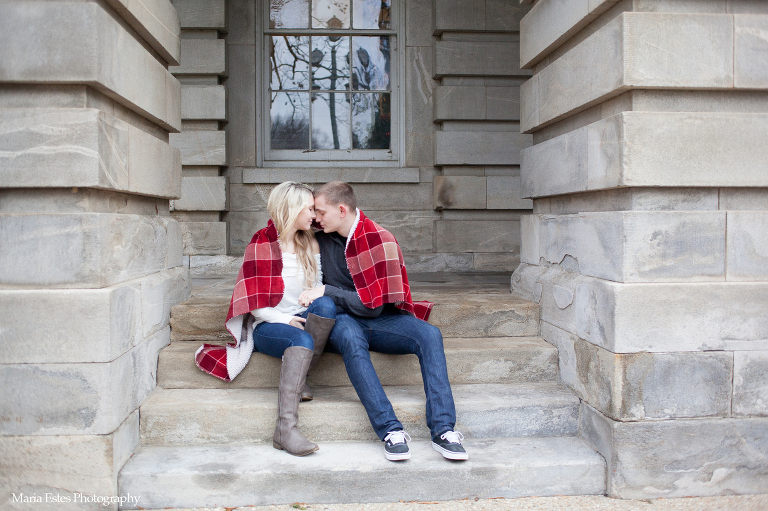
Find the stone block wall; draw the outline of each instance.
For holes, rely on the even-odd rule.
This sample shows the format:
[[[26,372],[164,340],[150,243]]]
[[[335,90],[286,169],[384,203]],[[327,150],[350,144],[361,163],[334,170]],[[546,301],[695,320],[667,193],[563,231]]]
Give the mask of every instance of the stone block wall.
[[[181,31],[179,65],[170,67],[171,72],[181,84],[181,132],[170,135],[171,145],[180,150],[182,161],[182,186],[180,199],[171,201],[171,216],[179,221],[183,236],[183,250],[186,267],[190,265],[190,258],[226,255],[228,250],[227,225],[222,218],[228,208],[228,181],[222,170],[227,164],[227,52],[224,38],[227,30],[227,6],[225,0],[173,0],[173,5],[179,15]]]
[[[500,3],[473,2],[469,7],[451,0],[401,0],[392,9],[399,29],[397,50],[401,112],[399,129],[405,133],[401,158],[396,167],[376,167],[375,161],[330,165],[326,162],[304,166],[270,166],[259,160],[258,141],[264,139],[257,123],[266,115],[258,103],[268,71],[261,69],[264,6],[252,0],[226,0],[227,111],[226,162],[222,175],[228,179],[229,201],[222,218],[228,226],[229,259],[214,251],[187,252],[192,274],[231,270],[255,231],[267,222],[266,199],[273,186],[288,179],[315,185],[336,179],[351,182],[359,197],[359,205],[368,215],[394,233],[401,245],[410,271],[511,271],[519,264],[519,216],[532,208],[531,200],[520,200],[519,149],[530,145],[530,136],[519,133],[519,86],[530,72],[519,68],[519,20],[528,9],[512,2]],[[209,218],[187,210],[183,214],[189,226],[202,226]],[[470,12],[471,17],[455,15]]]
[[[763,492],[768,475],[768,382],[766,375],[768,327],[768,154],[764,149],[768,127],[768,3],[736,0],[667,1],[663,0],[538,0],[521,22],[521,65],[534,73],[521,87],[521,131],[532,135],[532,146],[522,150],[521,185],[524,196],[533,199],[534,214],[523,218],[521,264],[512,277],[512,291],[541,304],[541,336],[559,348],[562,378],[582,399],[581,431],[608,462],[608,491],[613,497],[640,498]]]
[[[169,144],[169,134],[181,130],[180,85],[167,68],[178,63],[180,46],[178,15],[168,0],[129,1],[33,2],[11,0],[0,5],[0,228],[0,379],[5,394],[0,404],[0,508],[9,509],[118,509],[115,503],[77,501],[75,493],[106,498],[117,496],[116,475],[139,442],[138,407],[155,386],[157,354],[170,340],[169,316],[171,307],[189,296],[188,272],[182,261],[182,229],[169,213],[169,201],[181,197],[181,154]],[[46,501],[46,493],[69,501]]]

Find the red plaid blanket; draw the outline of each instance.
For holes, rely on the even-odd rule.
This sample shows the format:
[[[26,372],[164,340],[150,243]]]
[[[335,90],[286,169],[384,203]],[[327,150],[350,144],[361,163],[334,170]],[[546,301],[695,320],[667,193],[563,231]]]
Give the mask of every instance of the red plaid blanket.
[[[231,381],[246,365],[253,350],[253,318],[249,313],[255,309],[276,306],[283,297],[284,285],[281,275],[282,271],[282,256],[278,241],[278,234],[271,219],[266,227],[256,232],[246,250],[233,293],[225,325],[237,342],[225,346],[205,344],[197,351],[195,359],[199,368],[205,372],[225,381]]]
[[[349,236],[345,253],[349,270],[359,296],[366,307],[374,308],[386,303],[395,303],[396,307],[426,321],[434,304],[428,301],[412,302],[407,274],[401,250],[394,236],[366,216],[362,211],[358,210],[359,216]]]

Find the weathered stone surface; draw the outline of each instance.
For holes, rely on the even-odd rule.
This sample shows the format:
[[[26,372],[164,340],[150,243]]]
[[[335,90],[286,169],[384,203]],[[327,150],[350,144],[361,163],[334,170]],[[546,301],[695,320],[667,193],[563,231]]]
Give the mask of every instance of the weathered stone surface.
[[[733,357],[731,353],[719,353],[711,352],[615,354],[594,345],[546,322],[542,322],[542,337],[558,348],[562,378],[584,401],[612,419],[624,421],[704,417],[728,417],[730,413],[732,391],[731,386],[733,375]]]
[[[228,222],[229,231],[230,255],[243,256],[246,247],[251,240],[255,232],[265,226],[270,218],[269,214],[265,211],[242,212],[238,211],[232,211],[224,214],[222,220]]]
[[[719,209],[732,211],[737,210],[768,210],[768,188],[723,188],[718,190]]]
[[[222,29],[226,27],[226,4],[225,0],[174,0],[173,5],[178,12],[181,26],[185,29]]]
[[[182,85],[181,92],[181,116],[183,120],[193,120],[203,119],[226,120],[226,95],[224,86],[188,85]]]
[[[123,282],[166,269],[169,246],[174,246],[174,240],[169,244],[167,222],[160,217],[129,215],[89,213],[62,215],[40,214],[0,214],[0,239],[15,241],[0,245],[0,282],[3,287],[100,288]],[[174,237],[179,232],[173,229]]]
[[[550,205],[547,213],[558,214],[572,214],[584,212],[613,211],[712,211],[730,209],[726,207],[718,207],[723,205],[722,200],[723,191],[713,188],[664,188],[660,187],[652,188],[637,188],[633,187],[603,190],[568,195],[554,196],[548,200]]]
[[[491,31],[495,32],[518,31],[520,20],[529,9],[525,6],[502,0],[438,0],[434,3],[435,21],[435,35],[439,34],[445,31]]]
[[[178,6],[164,0],[151,0],[147,1],[131,0],[106,0],[108,4],[170,65],[177,65],[180,57],[180,40],[179,36],[180,28],[179,18],[177,12]]]
[[[520,164],[520,154],[522,150],[530,146],[532,142],[530,135],[526,135],[515,132],[474,132],[452,131],[441,131],[435,133],[435,165],[515,165]]]
[[[768,29],[768,15],[734,15],[734,22],[735,33],[734,40],[734,86],[738,88],[758,88],[763,89],[768,88],[768,41],[765,34]]]
[[[486,98],[485,94],[486,88],[481,86],[438,86],[435,90],[434,104],[435,106],[434,121],[451,120],[481,120],[487,118],[486,111]]]
[[[673,283],[621,284],[552,269],[521,264],[512,277],[513,293],[541,304],[541,319],[615,353],[694,351],[722,350],[736,343],[745,350],[758,345],[768,337],[768,318],[763,314],[768,304],[768,283]],[[571,303],[557,302],[554,289],[573,298]]]
[[[530,76],[530,71],[521,69],[519,65],[519,42],[509,41],[436,41],[433,77],[438,78],[445,76]]]
[[[521,131],[528,132],[546,125],[570,113],[631,87],[700,88],[733,88],[733,17],[728,15],[672,14],[650,13],[622,13],[536,75],[536,80],[521,89],[527,110],[521,121]],[[601,73],[583,73],[584,62],[600,62]]]
[[[734,361],[733,404],[732,412],[734,416],[755,416],[764,417],[768,416],[768,351],[748,351],[740,352],[733,352]]]
[[[179,149],[181,153],[182,165],[226,165],[227,161],[226,148],[226,131],[212,131],[194,130],[176,134],[171,134],[170,139],[171,145]]]
[[[727,281],[763,281],[768,280],[768,211],[727,211]]]
[[[179,66],[170,66],[168,70],[175,75],[198,75],[203,74],[226,75],[226,52],[224,39],[181,39],[181,57]]]
[[[0,405],[0,429],[3,435],[68,435],[89,434],[106,435],[114,431],[135,410],[154,388],[158,352],[170,342],[170,328],[166,327],[111,362],[105,363],[59,364],[0,364],[0,378],[8,396]]]
[[[4,475],[0,485],[0,504],[5,510],[24,511],[32,508],[47,510],[103,509],[117,511],[117,502],[106,505],[102,502],[87,504],[75,502],[75,493],[81,493],[86,496],[117,496],[117,473],[139,445],[139,414],[137,409],[112,433],[103,435],[43,436],[0,436],[0,469]],[[13,501],[14,494],[38,495],[44,500],[47,493],[71,499],[69,503],[22,503]]]
[[[569,271],[620,282],[724,281],[726,258],[726,219],[724,211],[706,212],[603,212],[553,216],[539,215],[539,254],[548,264],[563,265]]]
[[[520,264],[520,256],[518,252],[508,252],[504,253],[473,253],[473,269],[477,271],[501,272],[510,273]]]
[[[437,176],[433,183],[433,205],[434,209],[486,209],[486,190],[487,186],[485,177],[465,176]]]
[[[2,25],[0,32],[0,44],[8,57],[0,61],[0,80],[7,82],[46,83],[90,83],[96,88],[140,115],[170,131],[178,131],[180,127],[180,109],[178,103],[171,101],[180,89],[179,83],[153,56],[98,4],[94,2],[4,2],[0,7],[0,18]],[[79,33],[87,29],[89,37],[72,37],[72,33]],[[38,37],[28,38],[30,32],[36,33]]]
[[[504,337],[500,338],[444,338],[447,365],[452,384],[489,383],[505,384],[558,381],[557,351],[548,343],[536,338],[522,337]],[[158,364],[158,386],[167,389],[179,389],[276,388],[279,380],[280,360],[257,352],[253,354],[248,365],[232,382],[224,382],[201,372],[194,362],[194,354],[200,344],[196,342],[175,342],[160,353]],[[378,376],[384,386],[399,385],[423,385],[418,359],[414,356],[388,355],[372,352],[371,359]],[[342,359],[338,354],[326,352],[315,369],[308,376],[309,384],[314,387],[341,386],[351,386]]]
[[[100,289],[46,290],[0,290],[0,305],[6,316],[0,338],[4,364],[100,363],[113,361],[150,335],[165,327],[169,320],[171,307],[189,298],[190,294],[186,267],[178,267],[126,283]],[[41,309],[46,311],[46,321],[34,321]]]
[[[249,168],[243,169],[243,183],[262,183],[277,184],[289,180],[307,183],[324,183],[335,180],[351,183],[419,183],[419,168],[415,167],[393,168],[377,168],[373,167],[351,168],[335,167],[281,168]]]
[[[227,224],[224,222],[184,222],[180,224],[182,231],[185,255],[225,255],[227,246]]]
[[[520,121],[520,87],[485,87],[487,120],[501,120]]]
[[[521,4],[517,4],[504,0],[485,0],[486,17],[485,30],[490,31],[505,31],[518,32],[521,19],[528,13],[529,8]]]
[[[57,109],[37,108],[31,109],[15,108],[5,110],[0,121],[0,144],[5,149],[0,155],[0,176],[5,186],[30,188],[45,187],[93,187],[170,198],[180,195],[181,166],[178,152],[166,143],[127,123],[97,109],[63,108]]]
[[[256,58],[255,44],[232,44],[229,38],[233,35],[231,31],[227,38],[227,56],[230,71],[226,87],[228,92],[226,117],[228,121],[226,130],[228,165],[233,166],[254,167],[256,163],[256,83],[254,62]],[[230,9],[253,9],[255,4],[247,2],[231,5]]]
[[[436,126],[432,121],[435,96],[435,89],[437,84],[430,75],[433,68],[433,53],[431,47],[412,47],[406,49],[405,120],[405,164],[409,166],[434,166],[434,141]]]
[[[523,150],[522,155],[521,175],[524,197],[535,197],[627,186],[675,186],[702,187],[721,186],[768,187],[768,177],[761,169],[768,165],[768,155],[760,149],[763,134],[768,128],[768,115],[762,114],[624,112]],[[731,133],[729,137],[721,136],[724,131]]]
[[[533,205],[532,200],[521,198],[522,194],[520,176],[487,176],[487,209],[532,209]]]
[[[262,443],[270,440],[274,431],[274,419],[277,414],[277,402],[275,389],[160,389],[153,393],[141,407],[142,445],[246,443]],[[452,393],[459,411],[456,426],[467,438],[476,438],[569,436],[575,434],[578,423],[579,401],[569,390],[555,382],[535,383],[481,384],[452,384]],[[302,432],[316,442],[349,441],[377,441],[377,437],[353,387],[349,385],[341,387],[315,387],[316,401],[301,410]],[[423,385],[386,387],[396,415],[402,418],[403,425],[413,438],[430,439],[430,434],[424,423],[425,399]]]
[[[242,263],[242,257],[234,256],[223,256],[225,255],[211,256],[193,255],[189,256],[189,263],[190,277],[225,276],[236,275]]]
[[[539,228],[540,224],[538,215],[525,215],[520,218],[521,232],[521,241],[520,256],[521,262],[536,266],[540,264],[540,237]]]
[[[365,214],[393,234],[404,252],[415,253],[433,252],[433,241],[434,223],[441,218],[439,214],[432,211],[385,211],[365,210]]]
[[[443,272],[447,271],[452,272],[469,271],[474,268],[473,258],[473,254],[453,253],[411,254],[405,252],[404,257],[406,266],[409,272]]]
[[[183,177],[181,199],[172,201],[170,205],[171,211],[218,211],[227,209],[227,195],[226,191],[227,185],[225,177],[222,176],[218,177]]]
[[[416,0],[405,3],[405,44],[410,47],[417,46],[422,46],[430,47],[433,43],[433,30],[432,30],[434,10],[434,3],[430,0]]]
[[[238,506],[284,504],[296,502],[389,502],[394,494],[404,501],[430,501],[438,498],[459,499],[474,497],[515,497],[531,495],[601,494],[605,491],[605,462],[579,438],[480,439],[472,443],[472,457],[483,461],[483,487],[478,489],[476,464],[448,463],[433,451],[429,442],[415,441],[408,445],[419,463],[393,464],[381,456],[381,441],[360,443],[354,442],[325,443],[317,455],[300,458],[287,456],[269,445],[193,446],[183,450],[172,447],[145,448],[133,456],[120,475],[120,494],[142,494],[142,504],[152,508],[206,506]],[[201,481],[212,481],[215,477],[234,482],[225,489],[212,489]],[[224,460],[211,465],[211,459]],[[280,472],[273,470],[277,466],[284,467]],[[336,468],[328,471],[329,463]]]
[[[465,221],[441,220],[436,222],[435,231],[435,243],[437,251],[446,252],[505,252],[514,251],[520,247],[520,225],[518,221],[485,221],[477,220]]]
[[[408,184],[396,184],[392,183],[378,184],[361,183],[353,185],[358,207],[364,211],[418,211],[419,206],[431,212],[432,194],[432,183]],[[376,217],[370,216],[375,222],[379,221]]]
[[[267,202],[269,195],[274,187],[274,185],[248,184],[230,184],[229,189],[229,206],[230,211],[266,211]]]
[[[698,495],[702,496],[735,493],[759,493],[763,491],[765,479],[768,475],[765,459],[768,448],[768,419],[707,419],[642,422],[617,422],[609,419],[584,403],[581,412],[581,429],[586,440],[596,447],[607,463],[608,495],[626,499],[668,498]]]

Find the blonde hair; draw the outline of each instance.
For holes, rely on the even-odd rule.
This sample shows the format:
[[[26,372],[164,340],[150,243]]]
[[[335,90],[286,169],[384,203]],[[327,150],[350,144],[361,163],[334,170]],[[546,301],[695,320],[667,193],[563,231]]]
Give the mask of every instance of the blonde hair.
[[[268,197],[267,209],[279,234],[285,232],[293,226],[302,210],[313,198],[312,189],[306,185],[294,182],[284,182],[274,188]],[[301,285],[308,289],[314,287],[318,272],[316,260],[312,252],[312,241],[314,237],[314,232],[299,229],[295,232],[294,241],[296,248],[297,260],[305,276],[305,284]]]

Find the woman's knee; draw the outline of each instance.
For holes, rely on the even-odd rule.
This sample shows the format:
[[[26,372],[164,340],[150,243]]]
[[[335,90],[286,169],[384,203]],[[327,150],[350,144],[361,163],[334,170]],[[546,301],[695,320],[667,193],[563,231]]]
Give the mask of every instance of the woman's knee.
[[[336,315],[336,305],[332,298],[325,295],[314,300],[309,308],[309,312],[323,318],[334,319]]]
[[[312,336],[308,332],[301,330],[296,337],[291,343],[291,347],[303,347],[312,350],[314,349],[314,342]]]

